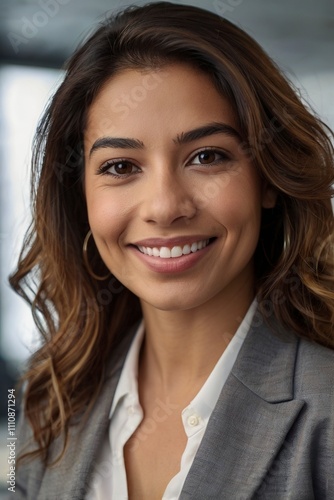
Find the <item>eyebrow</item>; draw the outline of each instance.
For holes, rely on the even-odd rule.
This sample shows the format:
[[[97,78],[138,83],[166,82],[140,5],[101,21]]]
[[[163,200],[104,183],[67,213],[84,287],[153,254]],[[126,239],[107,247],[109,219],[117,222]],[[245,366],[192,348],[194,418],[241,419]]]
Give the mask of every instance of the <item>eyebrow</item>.
[[[136,139],[126,138],[103,137],[96,140],[90,150],[89,155],[90,157],[94,151],[104,148],[109,148],[132,149],[144,149],[144,143]]]
[[[242,141],[242,137],[236,129],[229,125],[224,123],[214,122],[207,125],[202,126],[184,133],[179,134],[174,142],[178,144],[185,144],[206,137],[217,134],[224,134],[228,136],[236,138],[238,141]]]
[[[234,138],[242,142],[242,138],[237,130],[228,124],[217,122],[211,123],[177,135],[176,139],[173,139],[173,142],[180,145],[186,144],[212,135],[223,134]],[[96,140],[90,150],[89,155],[90,157],[97,149],[108,148],[131,149],[144,149],[144,143],[138,139],[128,138],[107,137],[103,137]]]

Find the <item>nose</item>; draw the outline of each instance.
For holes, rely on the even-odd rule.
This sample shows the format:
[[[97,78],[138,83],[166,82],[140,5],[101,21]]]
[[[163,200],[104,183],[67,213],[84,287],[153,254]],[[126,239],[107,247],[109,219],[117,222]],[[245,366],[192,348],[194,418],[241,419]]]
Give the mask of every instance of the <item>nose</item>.
[[[146,222],[155,223],[161,226],[168,226],[177,221],[187,221],[193,218],[197,211],[194,198],[190,184],[184,176],[180,176],[175,171],[167,170],[159,171],[152,175],[146,186],[141,207],[141,217]]]

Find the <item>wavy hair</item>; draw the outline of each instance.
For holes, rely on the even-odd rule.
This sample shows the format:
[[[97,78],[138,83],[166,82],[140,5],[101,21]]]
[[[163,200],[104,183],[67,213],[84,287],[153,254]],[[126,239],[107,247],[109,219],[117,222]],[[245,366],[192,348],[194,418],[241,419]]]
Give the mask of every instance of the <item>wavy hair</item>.
[[[17,269],[10,277],[10,285],[30,304],[36,324],[43,340],[41,347],[32,356],[23,379],[25,386],[24,409],[33,431],[36,447],[24,456],[39,457],[47,463],[49,446],[59,434],[64,438],[64,450],[71,420],[79,414],[89,412],[102,385],[111,352],[128,327],[141,316],[139,300],[111,276],[102,281],[95,280],[87,271],[82,256],[83,241],[89,228],[83,185],[84,160],[82,146],[88,108],[104,83],[119,71],[130,68],[146,70],[160,68],[174,62],[185,63],[207,73],[220,93],[229,100],[237,116],[245,147],[262,177],[274,187],[278,194],[276,208],[264,210],[259,242],[255,255],[258,299],[264,316],[275,315],[279,321],[299,335],[334,349],[334,296],[333,213],[331,203],[334,179],[333,152],[330,129],[303,104],[290,83],[257,43],[237,26],[213,13],[195,7],[160,2],[129,8],[106,19],[76,51],[67,64],[65,77],[49,104],[36,132],[32,165],[32,183],[33,221],[26,235]],[[106,269],[92,241],[89,260],[96,274],[105,275]]]

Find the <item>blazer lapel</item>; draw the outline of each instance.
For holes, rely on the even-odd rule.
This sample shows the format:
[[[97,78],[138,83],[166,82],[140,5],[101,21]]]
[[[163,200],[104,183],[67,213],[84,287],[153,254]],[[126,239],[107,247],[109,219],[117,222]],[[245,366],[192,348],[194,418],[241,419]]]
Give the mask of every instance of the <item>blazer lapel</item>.
[[[241,500],[251,499],[263,481],[279,449],[284,445],[286,438],[304,403],[293,399],[294,368],[298,345],[298,340],[294,334],[286,332],[273,323],[271,329],[261,321],[260,325],[251,327],[230,375],[224,386],[216,406],[209,421],[206,432],[183,487],[179,500],[226,499],[237,498]]]

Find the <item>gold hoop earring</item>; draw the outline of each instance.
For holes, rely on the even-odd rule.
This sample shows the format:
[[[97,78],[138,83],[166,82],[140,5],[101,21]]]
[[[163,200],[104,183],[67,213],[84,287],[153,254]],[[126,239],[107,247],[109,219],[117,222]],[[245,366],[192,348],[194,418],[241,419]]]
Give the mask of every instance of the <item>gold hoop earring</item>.
[[[83,258],[85,265],[87,271],[90,276],[99,281],[103,281],[109,277],[111,273],[108,274],[104,276],[99,276],[92,271],[88,258],[88,242],[92,234],[91,230],[89,230],[84,240],[83,247]]]

